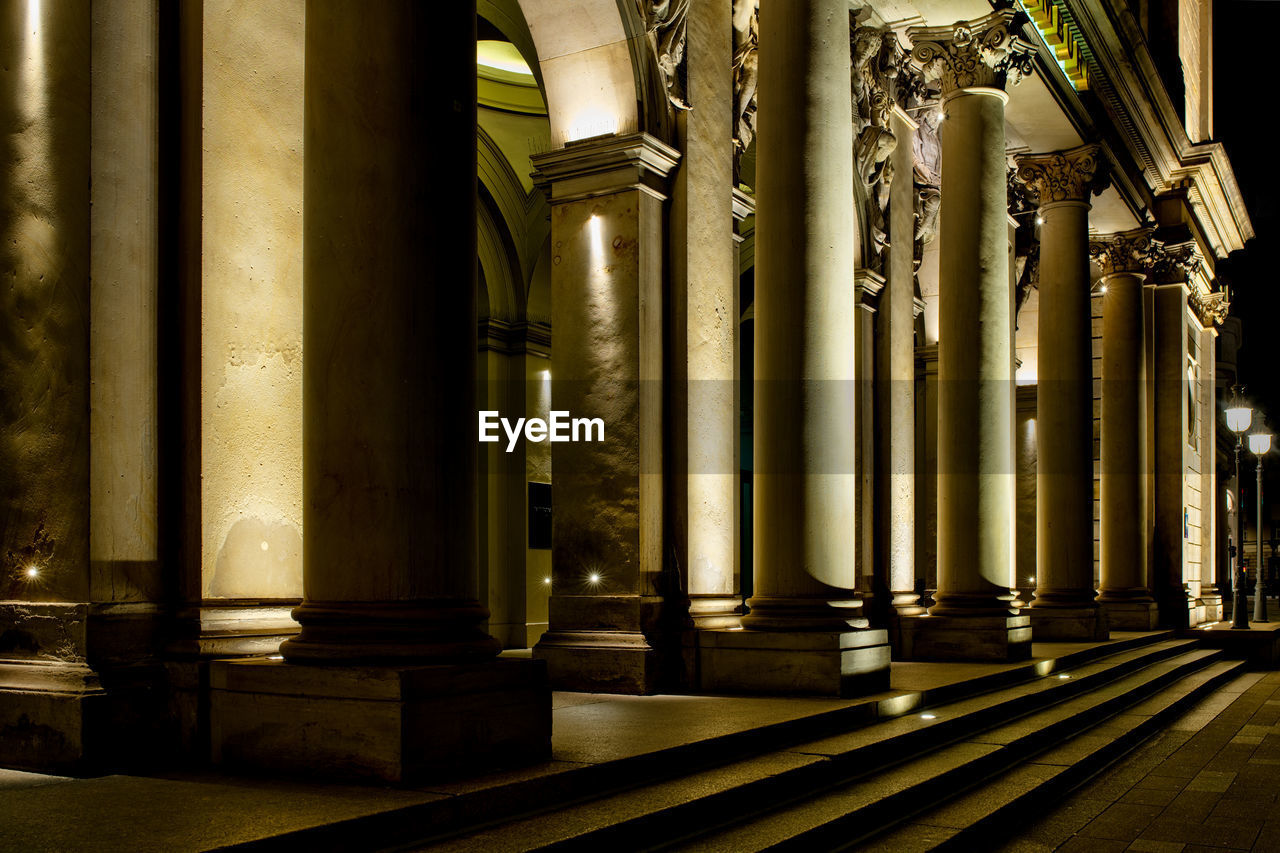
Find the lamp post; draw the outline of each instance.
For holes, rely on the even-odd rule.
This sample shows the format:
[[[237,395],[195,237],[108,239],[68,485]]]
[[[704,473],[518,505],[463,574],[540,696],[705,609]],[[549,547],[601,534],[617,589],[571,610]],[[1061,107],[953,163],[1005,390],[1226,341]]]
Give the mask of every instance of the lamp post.
[[[1225,411],[1228,427],[1237,437],[1235,452],[1235,478],[1237,486],[1236,499],[1236,547],[1231,569],[1234,583],[1233,608],[1233,629],[1249,629],[1246,592],[1247,580],[1245,573],[1237,568],[1241,564],[1243,556],[1243,516],[1242,487],[1239,470],[1243,435],[1251,425],[1252,409],[1244,404],[1242,397],[1243,386],[1237,385],[1232,388],[1232,404]]]
[[[1256,480],[1256,499],[1257,511],[1256,520],[1257,542],[1257,578],[1255,592],[1255,604],[1253,622],[1268,622],[1266,607],[1263,566],[1262,519],[1262,458],[1269,451],[1271,443],[1271,434],[1258,432],[1249,435],[1249,448],[1257,457]]]

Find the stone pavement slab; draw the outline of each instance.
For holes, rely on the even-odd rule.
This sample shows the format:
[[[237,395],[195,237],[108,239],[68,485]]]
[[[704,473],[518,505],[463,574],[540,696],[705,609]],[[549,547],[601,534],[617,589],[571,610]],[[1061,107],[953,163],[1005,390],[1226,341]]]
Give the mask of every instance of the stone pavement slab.
[[[1175,723],[1066,799],[1058,808],[997,849],[1002,853],[1025,853],[1029,851],[1148,851],[1152,853],[1191,853],[1203,850],[1275,853],[1280,847],[1280,672],[1243,675],[1190,710]]]

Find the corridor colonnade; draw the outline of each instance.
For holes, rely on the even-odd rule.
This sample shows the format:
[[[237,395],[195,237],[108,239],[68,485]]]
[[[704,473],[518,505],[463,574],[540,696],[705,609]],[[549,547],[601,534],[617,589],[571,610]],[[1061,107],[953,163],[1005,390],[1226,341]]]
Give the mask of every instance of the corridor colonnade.
[[[1216,612],[1212,545],[1182,536],[1191,487],[1183,452],[1190,433],[1202,448],[1196,512],[1212,515],[1213,398],[1187,376],[1213,374],[1213,328],[1223,304],[1197,304],[1207,261],[1193,240],[1157,239],[1155,228],[1091,235],[1091,204],[1113,165],[1100,141],[1018,156],[1010,184],[1009,91],[1037,68],[1024,17],[1009,8],[944,26],[874,27],[842,0],[695,3],[626,12],[607,26],[558,29],[553,4],[480,2],[525,15],[553,143],[528,158],[550,211],[551,408],[605,422],[607,441],[553,447],[550,617],[528,660],[499,656],[477,559],[477,170],[477,152],[476,3],[297,3],[290,24],[302,51],[278,78],[300,83],[299,140],[279,167],[301,183],[262,188],[263,209],[299,204],[296,225],[270,224],[290,238],[261,247],[298,253],[293,346],[250,323],[261,293],[231,305],[242,269],[234,240],[210,226],[247,179],[206,159],[234,143],[203,111],[224,91],[214,4],[161,12],[148,0],[94,4],[94,22],[58,6],[29,5],[52,46],[105,38],[116,19],[131,26],[141,89],[50,52],[36,56],[17,2],[6,0],[6,37],[26,63],[56,62],[67,96],[22,119],[24,127],[64,129],[45,162],[60,180],[41,198],[19,167],[10,183],[21,236],[0,248],[22,292],[74,327],[43,348],[51,374],[72,376],[74,406],[37,408],[24,424],[61,441],[2,458],[23,503],[58,509],[7,515],[4,547],[53,579],[5,614],[38,648],[20,671],[23,691],[81,679],[73,705],[94,732],[131,702],[117,671],[164,679],[173,706],[135,715],[187,714],[179,739],[221,764],[301,771],[323,766],[397,782],[430,776],[462,758],[475,767],[550,756],[551,688],[637,694],[674,690],[849,696],[887,688],[890,660],[1009,661],[1029,659],[1032,640],[1103,640],[1113,630],[1193,625]],[[218,504],[218,460],[238,441],[207,426],[229,407],[214,365],[273,365],[306,343],[299,395],[301,530],[286,508],[235,546],[208,542],[207,527],[236,515]],[[1016,596],[1018,256],[1008,201],[1015,184],[1036,200],[1039,304],[1036,487],[1036,591],[1027,608]],[[241,551],[301,567],[260,596],[224,593],[204,569],[230,565]],[[164,314],[161,278],[178,270],[178,328],[158,331],[138,320],[137,342],[101,333],[105,324]],[[111,633],[84,629],[147,619],[164,626],[144,652],[94,646]],[[134,233],[106,220],[110,150],[139,154],[120,186]],[[752,423],[740,430],[740,324],[754,318]],[[117,95],[127,116],[159,118],[150,149],[107,119]],[[936,323],[936,407],[917,378],[928,324]],[[103,464],[122,448],[118,468],[140,480],[144,500],[129,505]],[[59,617],[82,642],[62,660],[38,619]],[[164,453],[120,438],[169,431],[200,445]],[[750,458],[752,542],[739,544],[742,457]],[[36,220],[49,223],[54,271],[30,262]],[[916,540],[936,523],[936,590]],[[120,272],[129,239],[158,265]],[[755,298],[744,306],[740,264],[750,249]],[[921,295],[921,267],[936,262],[937,294]],[[267,276],[283,293],[297,270],[283,262]],[[161,354],[177,348],[182,381],[166,375]],[[76,286],[46,293],[38,282],[55,272]],[[162,520],[183,531],[181,548],[162,543]],[[937,507],[923,506],[921,481],[936,477]],[[264,461],[288,468],[274,444],[255,445]],[[5,354],[5,377],[24,375],[15,350]],[[161,565],[172,552],[183,577],[171,584]],[[920,164],[934,144],[940,184]],[[134,282],[136,293],[110,290],[113,277]],[[259,506],[269,487],[246,478]],[[112,386],[105,365],[134,377]],[[177,53],[147,60],[150,44]],[[67,762],[91,750],[70,743]]]

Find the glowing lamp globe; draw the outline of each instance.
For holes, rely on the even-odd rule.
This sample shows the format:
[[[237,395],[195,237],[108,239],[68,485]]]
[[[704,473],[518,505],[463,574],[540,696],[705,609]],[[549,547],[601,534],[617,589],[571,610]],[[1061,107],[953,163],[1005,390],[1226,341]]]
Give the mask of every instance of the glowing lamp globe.
[[[1228,428],[1236,434],[1241,434],[1248,430],[1251,424],[1251,409],[1247,407],[1237,405],[1225,410]]]
[[[1256,433],[1249,435],[1249,447],[1250,451],[1259,456],[1264,455],[1269,452],[1271,444],[1271,435],[1267,433]]]

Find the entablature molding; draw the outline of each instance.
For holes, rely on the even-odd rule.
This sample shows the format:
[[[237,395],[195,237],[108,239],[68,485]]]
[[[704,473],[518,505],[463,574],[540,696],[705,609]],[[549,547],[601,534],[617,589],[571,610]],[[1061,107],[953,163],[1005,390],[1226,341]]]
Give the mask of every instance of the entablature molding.
[[[1241,248],[1254,232],[1225,149],[1216,142],[1192,143],[1161,79],[1141,28],[1124,0],[1061,0],[1075,19],[1096,64],[1093,88],[1127,152],[1142,175],[1147,189],[1153,197],[1178,187],[1185,188],[1213,256],[1221,257]]]
[[[645,192],[662,200],[667,200],[668,182],[682,155],[678,150],[645,132],[621,135],[611,134],[568,143],[564,147],[532,157],[535,184],[543,188],[553,205],[633,189]]]

